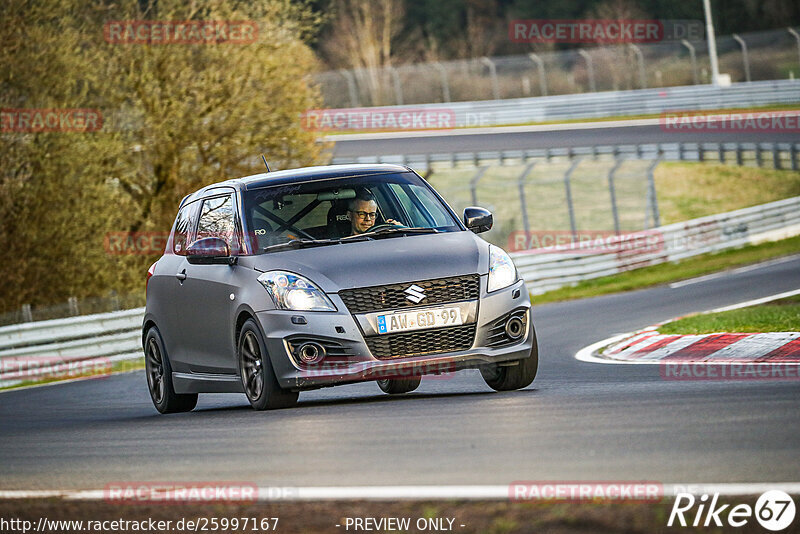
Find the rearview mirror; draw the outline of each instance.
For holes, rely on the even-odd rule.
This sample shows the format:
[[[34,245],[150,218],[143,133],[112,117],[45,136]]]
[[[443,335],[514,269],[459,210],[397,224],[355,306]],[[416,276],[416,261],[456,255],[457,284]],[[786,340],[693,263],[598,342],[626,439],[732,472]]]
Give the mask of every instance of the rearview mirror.
[[[478,207],[468,207],[464,209],[463,217],[463,221],[466,227],[475,233],[480,233],[485,232],[491,229],[493,225],[493,216],[491,212],[485,209]]]
[[[229,244],[224,240],[217,237],[208,237],[197,240],[186,249],[187,261],[194,264],[231,264],[235,263],[235,258],[231,257]]]

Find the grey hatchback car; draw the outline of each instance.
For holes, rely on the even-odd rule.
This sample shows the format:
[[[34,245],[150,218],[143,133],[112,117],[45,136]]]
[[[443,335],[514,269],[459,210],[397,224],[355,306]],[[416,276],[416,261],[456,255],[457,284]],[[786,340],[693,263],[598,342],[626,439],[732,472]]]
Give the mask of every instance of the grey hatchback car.
[[[301,390],[374,380],[386,394],[413,392],[423,375],[439,375],[476,367],[488,385],[498,391],[524,388],[533,382],[539,363],[529,295],[510,257],[501,249],[475,235],[492,227],[492,214],[482,208],[466,208],[461,220],[427,182],[408,167],[393,165],[349,165],[314,167],[266,173],[209,185],[183,199],[162,257],[151,266],[147,275],[147,299],[142,336],[148,387],[155,407],[162,413],[189,411],[195,407],[199,393],[243,392],[253,407],[260,410],[294,405]]]

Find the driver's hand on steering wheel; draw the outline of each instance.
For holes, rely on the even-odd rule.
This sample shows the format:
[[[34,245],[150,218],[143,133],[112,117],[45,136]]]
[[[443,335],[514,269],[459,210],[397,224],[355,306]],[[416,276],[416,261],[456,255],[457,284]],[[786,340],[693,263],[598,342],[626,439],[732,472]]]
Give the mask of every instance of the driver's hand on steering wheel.
[[[384,223],[382,224],[389,224],[399,226],[406,226],[401,223],[393,219],[386,219]]]

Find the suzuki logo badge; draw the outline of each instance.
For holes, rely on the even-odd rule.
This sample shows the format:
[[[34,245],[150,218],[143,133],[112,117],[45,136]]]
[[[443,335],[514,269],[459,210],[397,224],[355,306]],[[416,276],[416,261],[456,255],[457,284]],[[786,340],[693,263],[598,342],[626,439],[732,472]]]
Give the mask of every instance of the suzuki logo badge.
[[[408,287],[404,292],[408,300],[416,304],[422,301],[425,297],[424,289],[415,284]]]

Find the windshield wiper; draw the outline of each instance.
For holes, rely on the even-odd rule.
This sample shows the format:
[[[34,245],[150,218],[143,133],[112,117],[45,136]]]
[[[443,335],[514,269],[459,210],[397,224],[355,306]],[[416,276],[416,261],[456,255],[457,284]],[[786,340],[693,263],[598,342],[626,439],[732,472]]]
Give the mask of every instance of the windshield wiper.
[[[329,239],[291,239],[291,240],[283,243],[272,245],[262,248],[262,252],[266,253],[289,249],[297,249],[318,246],[324,246],[330,244],[334,244],[339,242],[339,240]]]
[[[371,232],[369,231],[362,235],[376,237],[410,234],[423,234],[440,233],[438,229],[427,227],[390,227]]]
[[[262,248],[262,252],[267,253],[290,249],[294,250],[302,248],[323,246],[335,244],[341,244],[346,238],[348,242],[372,240],[371,237],[364,235],[356,235],[345,238],[327,239],[292,239],[284,243],[272,245]]]

